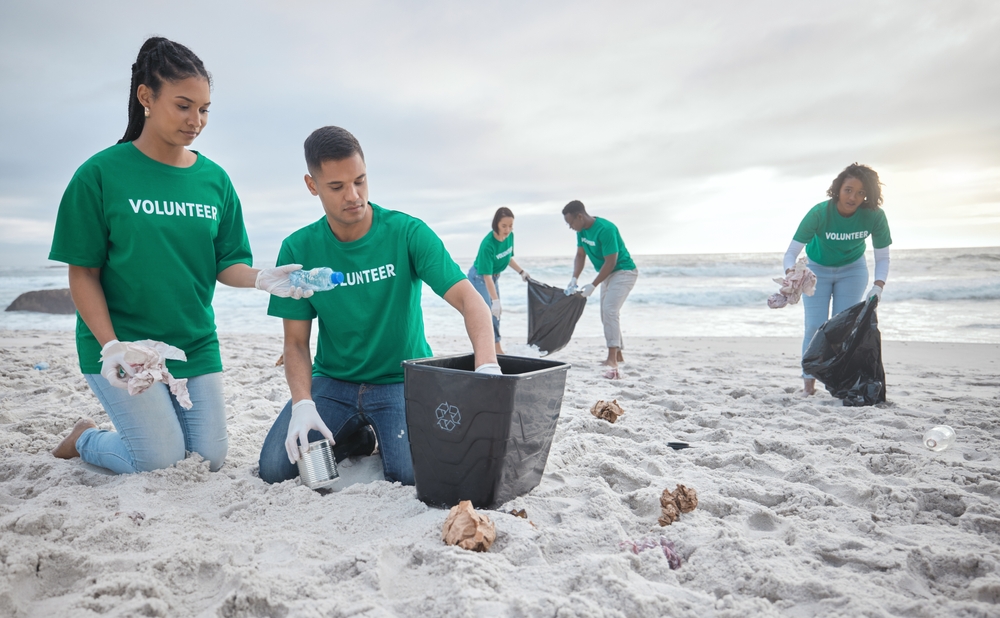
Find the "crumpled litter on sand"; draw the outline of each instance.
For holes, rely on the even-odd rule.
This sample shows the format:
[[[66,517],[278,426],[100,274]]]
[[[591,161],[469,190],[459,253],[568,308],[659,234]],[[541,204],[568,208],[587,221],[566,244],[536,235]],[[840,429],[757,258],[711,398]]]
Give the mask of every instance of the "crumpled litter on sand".
[[[160,381],[168,385],[170,391],[177,399],[179,404],[186,410],[193,407],[187,387],[187,379],[175,379],[167,369],[165,363],[166,359],[186,361],[186,354],[180,349],[162,342],[151,340],[141,340],[133,342],[119,342],[104,352],[108,355],[124,352],[124,359],[135,372],[128,379],[128,393],[133,396],[143,392],[155,382]]]
[[[449,545],[456,545],[464,549],[481,552],[487,551],[496,539],[495,525],[487,516],[477,513],[472,506],[471,501],[464,500],[451,509],[444,523],[442,530],[442,540]]]
[[[810,296],[814,294],[817,280],[815,274],[807,267],[805,258],[801,258],[795,263],[793,271],[781,278],[774,278],[773,281],[781,286],[779,292],[771,295],[767,301],[769,308],[782,308],[789,304],[797,304],[803,294]]]
[[[671,524],[679,519],[681,513],[687,513],[692,511],[698,506],[697,491],[692,489],[678,483],[674,491],[664,490],[660,498],[662,513],[657,522],[662,526],[666,526]]]
[[[590,410],[595,417],[605,420],[611,423],[615,423],[618,418],[624,414],[624,409],[614,399],[611,403],[603,400],[599,400]]]
[[[656,547],[660,547],[668,561],[668,564],[671,570],[676,570],[681,566],[682,560],[677,552],[673,542],[669,541],[661,535],[658,539],[654,538],[642,538],[637,541],[627,540],[619,543],[619,547],[629,549],[632,553],[637,554],[644,550]]]

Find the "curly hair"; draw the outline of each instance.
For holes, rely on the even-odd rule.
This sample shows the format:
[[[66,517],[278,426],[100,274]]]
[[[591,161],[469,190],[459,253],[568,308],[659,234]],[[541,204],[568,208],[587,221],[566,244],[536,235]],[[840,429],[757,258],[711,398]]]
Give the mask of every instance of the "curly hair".
[[[836,204],[841,188],[847,178],[855,178],[862,183],[865,193],[865,200],[861,207],[873,210],[877,210],[881,207],[883,200],[881,188],[882,184],[877,173],[873,169],[866,165],[859,164],[855,162],[845,168],[833,181],[827,192],[828,197]]]
[[[505,207],[499,207],[494,216],[492,224],[492,228],[495,233],[499,233],[499,223],[502,219],[507,217],[514,218],[514,214],[509,208]]]

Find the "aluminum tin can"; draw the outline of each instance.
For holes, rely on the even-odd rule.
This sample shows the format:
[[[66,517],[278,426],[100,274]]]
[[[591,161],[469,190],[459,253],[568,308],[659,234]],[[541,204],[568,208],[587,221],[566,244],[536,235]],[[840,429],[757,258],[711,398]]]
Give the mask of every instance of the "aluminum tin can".
[[[298,466],[301,483],[314,490],[327,487],[333,484],[339,477],[333,452],[328,441],[324,439],[309,444],[308,449],[300,449],[301,455],[298,461]]]

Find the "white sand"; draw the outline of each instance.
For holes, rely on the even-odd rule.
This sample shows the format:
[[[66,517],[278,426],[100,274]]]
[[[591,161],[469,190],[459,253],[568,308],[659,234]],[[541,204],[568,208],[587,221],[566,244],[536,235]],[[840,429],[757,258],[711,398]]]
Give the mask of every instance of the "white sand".
[[[555,442],[540,487],[502,507],[526,509],[530,522],[499,511],[487,512],[497,525],[497,542],[483,555],[442,545],[439,535],[446,513],[418,502],[413,489],[371,479],[381,472],[375,457],[341,466],[345,477],[365,481],[323,496],[295,482],[268,487],[255,476],[258,448],[288,394],[281,370],[273,366],[281,341],[271,336],[222,336],[231,452],[221,473],[192,457],[167,471],[112,477],[80,462],[56,460],[48,452],[82,414],[111,425],[79,373],[70,333],[0,332],[0,615],[5,616],[847,616],[1000,616],[1000,351],[996,345],[885,343],[889,403],[875,408],[844,408],[827,395],[798,399],[798,342],[790,339],[662,339],[631,343],[625,379],[614,384],[599,378],[600,340],[578,340],[553,357],[572,362]],[[698,489],[700,506],[667,529],[657,525],[660,492],[679,483]],[[685,563],[673,572],[657,548],[635,555],[619,548],[620,541],[662,535],[675,543]],[[959,442],[940,454],[922,448],[921,433],[941,422],[955,427]],[[597,420],[587,411],[596,400],[614,398],[627,410],[616,425]],[[455,339],[432,341],[438,354],[465,352],[467,343]],[[663,444],[670,440],[690,441],[698,448],[675,452]],[[31,369],[41,359],[52,365],[46,372]]]

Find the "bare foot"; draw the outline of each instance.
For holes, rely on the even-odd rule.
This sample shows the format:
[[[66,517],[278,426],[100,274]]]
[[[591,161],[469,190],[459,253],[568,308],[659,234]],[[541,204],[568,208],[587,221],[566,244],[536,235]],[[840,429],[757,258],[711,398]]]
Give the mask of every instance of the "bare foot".
[[[495,345],[495,350],[496,354],[505,354],[505,353],[502,348],[500,342],[496,342]]]
[[[76,448],[76,442],[85,430],[98,427],[93,420],[85,418],[80,418],[75,424],[69,435],[61,441],[57,447],[51,451],[56,458],[69,459],[79,457],[79,453]]]
[[[616,368],[619,363],[623,361],[623,356],[620,348],[615,347],[613,348],[608,348],[608,354],[606,359],[600,365],[615,368]]]
[[[805,396],[810,396],[816,394],[816,387],[815,389],[816,380],[813,378],[804,378],[804,385],[803,392]]]

